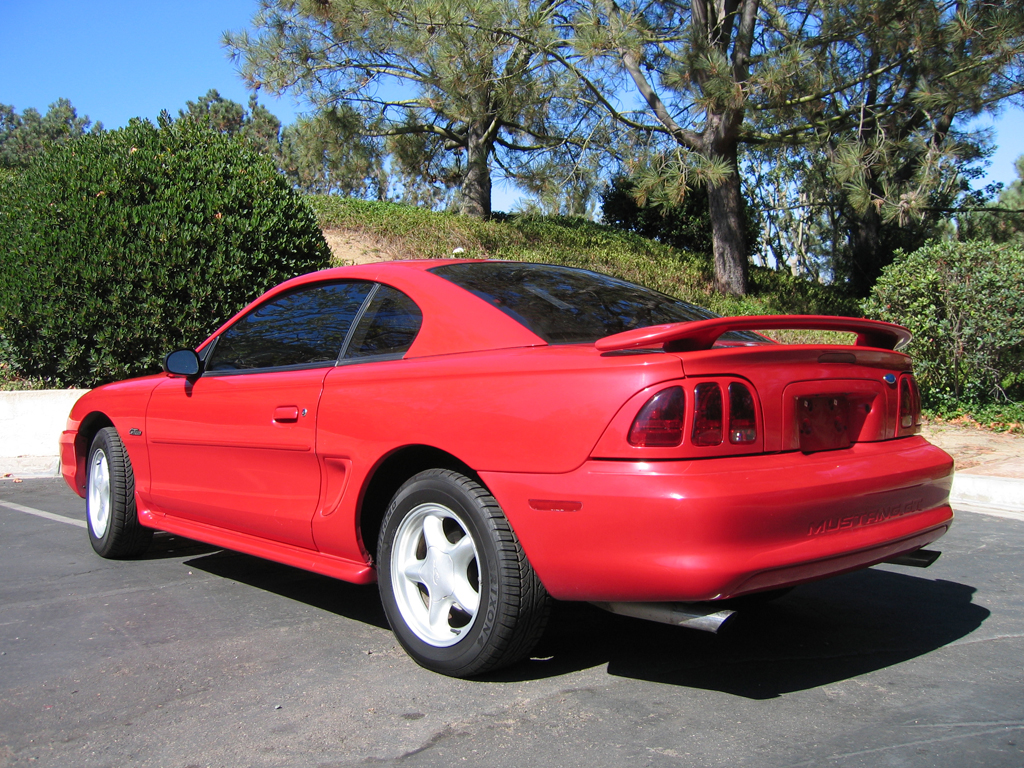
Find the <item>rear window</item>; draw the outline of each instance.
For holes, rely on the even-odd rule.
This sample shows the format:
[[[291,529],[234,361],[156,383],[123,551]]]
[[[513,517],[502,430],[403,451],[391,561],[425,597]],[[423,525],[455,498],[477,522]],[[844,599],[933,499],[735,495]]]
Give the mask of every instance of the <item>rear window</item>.
[[[475,294],[516,320],[550,344],[591,343],[610,335],[647,326],[710,319],[718,316],[710,311],[653,290],[602,274],[566,267],[526,263],[481,262],[444,265],[430,271]],[[759,336],[743,333],[731,333],[722,338],[746,341],[764,341]]]

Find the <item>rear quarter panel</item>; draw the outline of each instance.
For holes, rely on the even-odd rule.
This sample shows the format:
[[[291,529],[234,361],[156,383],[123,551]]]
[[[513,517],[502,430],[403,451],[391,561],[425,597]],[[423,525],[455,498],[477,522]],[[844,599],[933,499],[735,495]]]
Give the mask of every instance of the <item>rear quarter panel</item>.
[[[577,468],[585,461],[614,415],[631,396],[652,384],[678,377],[682,373],[678,359],[668,355],[603,357],[588,345],[544,347],[341,366],[328,373],[320,406],[317,449],[323,456],[348,456],[362,462],[373,462],[398,446],[423,444],[449,452],[476,470],[561,473]]]
[[[345,468],[345,490],[336,504],[321,504],[322,513],[314,523],[314,536],[321,550],[353,557],[358,504],[372,471],[389,455],[404,446],[421,445],[443,450],[476,471],[564,473],[583,465],[617,410],[636,392],[657,382],[679,377],[682,370],[678,359],[671,355],[602,356],[591,345],[528,348],[342,366],[329,372],[319,408],[317,450],[324,464]]]

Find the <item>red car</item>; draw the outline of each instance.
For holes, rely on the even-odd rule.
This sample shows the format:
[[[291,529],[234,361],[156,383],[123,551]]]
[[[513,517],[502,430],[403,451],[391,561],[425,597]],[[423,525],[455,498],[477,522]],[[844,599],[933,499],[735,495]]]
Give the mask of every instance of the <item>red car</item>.
[[[673,298],[605,275],[557,266],[473,260],[395,262],[333,269],[292,279],[257,299],[197,348],[168,354],[164,373],[98,387],[77,401],[61,441],[62,470],[68,484],[86,500],[93,548],[106,558],[141,554],[157,529],[361,584],[377,581],[388,618],[401,644],[423,666],[455,677],[479,674],[521,659],[544,629],[551,599],[596,602],[618,612],[713,628],[726,616],[717,600],[783,588],[888,561],[923,564],[936,554],[918,552],[950,527],[951,458],[919,436],[919,395],[907,356],[893,350],[910,337],[900,326],[860,319],[827,317],[722,317]],[[853,345],[780,345],[752,331],[775,328],[831,329],[857,333]]]

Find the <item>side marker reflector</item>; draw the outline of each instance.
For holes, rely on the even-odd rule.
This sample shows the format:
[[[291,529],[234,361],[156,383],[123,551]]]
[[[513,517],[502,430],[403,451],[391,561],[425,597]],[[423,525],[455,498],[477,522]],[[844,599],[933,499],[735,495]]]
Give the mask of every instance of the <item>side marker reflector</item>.
[[[540,511],[573,512],[582,510],[582,502],[576,501],[546,500],[530,499],[529,504],[532,509]]]

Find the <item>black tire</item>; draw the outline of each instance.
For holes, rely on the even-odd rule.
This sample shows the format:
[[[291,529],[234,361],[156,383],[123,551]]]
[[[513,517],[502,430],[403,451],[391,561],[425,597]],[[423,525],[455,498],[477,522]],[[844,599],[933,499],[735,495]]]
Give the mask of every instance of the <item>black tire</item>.
[[[152,540],[153,530],[140,525],[137,514],[134,477],[129,456],[115,428],[107,427],[97,433],[90,448],[87,465],[87,528],[93,549],[102,557],[112,559],[136,557],[144,553]]]
[[[384,609],[397,639],[413,659],[423,667],[453,677],[470,677],[505,667],[527,656],[541,637],[550,612],[551,599],[534,572],[498,503],[483,486],[453,470],[433,469],[416,474],[398,490],[383,521],[378,546],[377,576]]]

